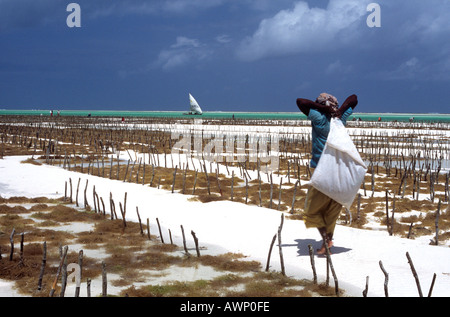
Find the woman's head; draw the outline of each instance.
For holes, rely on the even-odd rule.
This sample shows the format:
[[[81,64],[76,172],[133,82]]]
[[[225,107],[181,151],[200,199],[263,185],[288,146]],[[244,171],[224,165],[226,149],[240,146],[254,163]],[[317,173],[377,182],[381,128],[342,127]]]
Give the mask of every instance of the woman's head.
[[[317,97],[316,102],[321,104],[324,105],[331,107],[335,110],[337,110],[339,105],[337,98],[330,94],[326,93],[322,93]]]

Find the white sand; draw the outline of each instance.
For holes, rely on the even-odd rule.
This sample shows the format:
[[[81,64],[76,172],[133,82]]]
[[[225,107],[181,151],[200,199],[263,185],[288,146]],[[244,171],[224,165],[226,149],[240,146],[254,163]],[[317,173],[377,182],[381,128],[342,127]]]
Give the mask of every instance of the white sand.
[[[180,224],[184,227],[185,233],[195,232],[199,240],[200,246],[206,248],[205,253],[212,254],[221,254],[225,252],[243,253],[251,260],[257,260],[265,267],[269,245],[280,224],[281,215],[279,211],[227,201],[204,203],[188,201],[190,196],[140,185],[68,171],[54,166],[21,164],[26,157],[6,157],[0,161],[0,195],[6,198],[14,196],[39,197],[44,196],[52,198],[64,196],[64,184],[70,177],[75,184],[81,178],[81,189],[89,179],[88,193],[92,193],[92,186],[95,186],[99,196],[109,200],[110,191],[116,201],[123,201],[124,193],[127,192],[127,219],[138,221],[134,206],[138,206],[141,217],[144,222],[149,217],[152,234],[158,235],[156,221],[157,217],[166,232],[171,229],[175,244],[182,245]],[[339,225],[336,229],[332,260],[339,282],[339,287],[345,289],[349,295],[362,296],[367,276],[369,276],[369,296],[384,296],[384,276],[379,265],[380,260],[389,274],[389,296],[418,296],[417,287],[405,254],[409,252],[419,277],[424,295],[427,296],[434,272],[437,276],[432,296],[450,296],[450,249],[448,245],[438,246],[429,246],[427,239],[410,240],[389,235],[385,230],[361,230]],[[312,273],[308,251],[308,243],[317,249],[320,245],[319,237],[316,229],[306,229],[302,221],[285,219],[282,234],[282,243],[286,274],[290,277],[312,279]],[[315,257],[320,282],[325,279],[326,259]],[[10,288],[11,283],[2,281],[0,285],[0,296],[18,296]],[[272,255],[271,270],[280,271],[278,249],[275,245]],[[194,247],[194,243],[189,234],[188,247]]]

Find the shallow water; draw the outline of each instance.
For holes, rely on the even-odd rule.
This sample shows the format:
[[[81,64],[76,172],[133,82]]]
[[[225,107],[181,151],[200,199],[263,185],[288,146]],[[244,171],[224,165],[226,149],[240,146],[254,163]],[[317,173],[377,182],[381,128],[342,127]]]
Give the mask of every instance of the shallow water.
[[[140,117],[183,118],[210,119],[214,118],[219,119],[233,119],[233,115],[236,120],[246,119],[269,120],[307,120],[306,116],[299,111],[295,112],[234,112],[206,111],[201,115],[186,115],[184,111],[125,111],[91,110],[60,110],[60,116],[79,116],[86,117],[90,115],[94,117]],[[415,114],[407,113],[354,113],[349,119],[349,121],[361,119],[363,121],[379,121],[384,122],[388,121],[409,122],[412,117],[414,122],[443,122],[450,123],[450,114]],[[50,109],[35,110],[5,109],[0,109],[0,115],[23,115],[50,116]],[[56,116],[56,110],[54,110],[53,115]]]

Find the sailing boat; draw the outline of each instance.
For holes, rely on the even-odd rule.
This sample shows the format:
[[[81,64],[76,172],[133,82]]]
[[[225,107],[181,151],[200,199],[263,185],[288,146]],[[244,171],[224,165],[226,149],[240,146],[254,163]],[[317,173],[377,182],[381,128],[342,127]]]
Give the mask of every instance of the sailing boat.
[[[198,103],[195,99],[191,94],[189,94],[190,104],[190,110],[188,113],[184,113],[184,114],[189,115],[202,115],[202,111]]]

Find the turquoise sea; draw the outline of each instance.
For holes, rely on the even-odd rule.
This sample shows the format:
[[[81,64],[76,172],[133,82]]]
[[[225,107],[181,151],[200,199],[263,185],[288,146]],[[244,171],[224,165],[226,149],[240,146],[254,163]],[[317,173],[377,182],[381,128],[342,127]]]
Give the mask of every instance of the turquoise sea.
[[[186,118],[185,112],[181,111],[131,111],[77,110],[60,110],[60,116],[86,116],[90,115],[93,117],[139,117],[172,118]],[[205,112],[200,116],[195,116],[189,115],[189,117],[195,117],[209,119],[230,119],[234,116],[235,119],[271,120],[305,120],[306,116],[299,112],[213,112]],[[400,122],[405,122],[410,120],[410,118],[414,118],[414,122],[443,122],[450,123],[450,114],[425,114],[403,113],[354,113],[350,118],[350,120],[359,118],[363,121],[378,121],[379,117],[383,121],[392,121],[396,120]],[[0,115],[23,115],[50,116],[50,110],[0,110]],[[53,110],[53,115],[57,116],[57,111]]]

